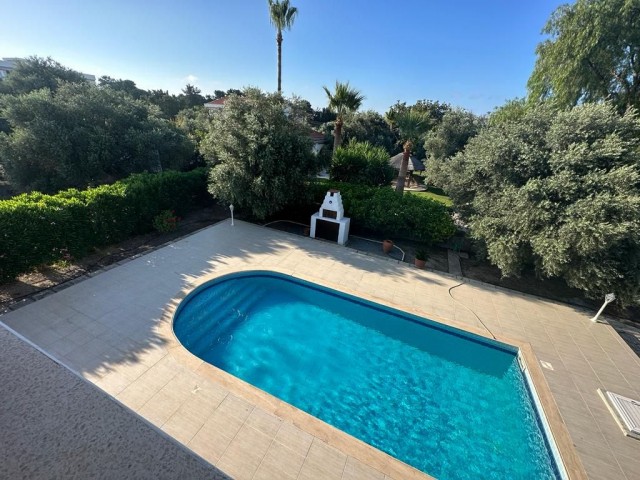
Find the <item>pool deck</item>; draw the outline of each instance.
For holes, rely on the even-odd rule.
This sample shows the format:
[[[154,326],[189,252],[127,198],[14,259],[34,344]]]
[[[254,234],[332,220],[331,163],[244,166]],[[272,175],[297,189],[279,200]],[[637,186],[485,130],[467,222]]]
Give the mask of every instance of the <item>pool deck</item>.
[[[396,479],[428,477],[353,438],[194,357],[179,344],[171,330],[171,314],[187,292],[207,278],[242,270],[274,270],[352,293],[473,331],[531,345],[527,360],[533,379],[549,386],[551,395],[539,392],[550,409],[552,430],[569,434],[559,440],[570,453],[578,452],[569,469],[575,478],[610,479],[635,480],[640,469],[640,441],[624,436],[596,391],[600,388],[640,400],[640,360],[610,325],[590,322],[593,312],[476,282],[440,273],[419,270],[405,264],[361,253],[329,243],[292,235],[237,221],[233,228],[227,220],[123,264],[1,316],[4,323],[71,370],[80,375],[234,479]]]

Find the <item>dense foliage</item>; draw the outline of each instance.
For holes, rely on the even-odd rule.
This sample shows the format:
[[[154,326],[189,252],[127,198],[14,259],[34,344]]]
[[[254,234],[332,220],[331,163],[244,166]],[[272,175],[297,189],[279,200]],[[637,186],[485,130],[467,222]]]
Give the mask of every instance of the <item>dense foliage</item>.
[[[389,163],[389,156],[387,152],[384,148],[374,146],[368,142],[362,142],[352,141],[345,147],[339,147],[334,153],[330,169],[330,175],[333,180],[344,182],[363,184],[373,186],[382,186],[389,185],[394,176],[395,172]]]
[[[487,127],[471,140],[464,151],[445,164],[442,185],[469,220],[473,235],[486,243],[489,257],[507,275],[518,274],[525,266],[534,265],[541,275],[561,277],[571,286],[581,289],[594,299],[612,291],[625,303],[637,301],[640,284],[640,119],[630,111],[621,116],[611,104],[585,104],[557,113],[543,105],[527,111],[518,122],[507,121]]]
[[[442,204],[433,200],[408,193],[402,196],[396,194],[393,189],[386,187],[379,188],[340,182],[317,181],[310,184],[310,190],[313,200],[317,203],[321,203],[328,189],[338,189],[341,193],[346,215],[351,218],[352,227],[364,229],[393,238],[407,238],[428,243],[437,243],[445,240],[456,232],[448,209]]]
[[[418,117],[422,118],[422,125],[421,129],[423,134],[427,133],[437,126],[442,120],[445,113],[451,110],[451,106],[445,103],[429,100],[418,100],[414,105],[407,105],[406,102],[397,102],[385,113],[385,117],[393,132],[397,134],[398,140],[396,147],[392,153],[397,153],[401,147],[403,149],[407,138],[401,139],[398,122],[401,118]],[[426,154],[423,145],[424,138],[415,138],[412,152],[417,158],[421,159],[425,158]]]
[[[383,116],[374,111],[366,111],[364,112],[357,112],[351,115],[346,116],[344,120],[343,140],[345,144],[355,140],[361,142],[370,142],[372,145],[384,148],[387,152],[389,158],[397,149],[398,141],[399,141],[397,132],[391,129]],[[335,122],[329,122],[326,126],[330,131],[335,127]]]
[[[311,150],[310,128],[305,120],[307,112],[299,112],[297,103],[287,101],[277,94],[264,94],[254,89],[248,89],[243,96],[231,96],[227,98],[224,109],[215,115],[209,132],[203,140],[201,150],[212,167],[209,182],[209,191],[218,199],[224,202],[249,211],[257,218],[263,218],[276,212],[288,204],[298,201],[304,195],[306,178],[317,170],[316,159]]]
[[[14,69],[5,78],[0,81],[0,94],[15,95],[20,95],[44,88],[53,92],[57,91],[58,87],[66,83],[88,83],[82,74],[73,70],[67,68],[50,58],[32,57],[26,60],[18,60]]]
[[[429,158],[438,161],[442,161],[450,157],[463,150],[469,139],[475,136],[485,124],[485,119],[463,109],[453,109],[444,113],[441,121],[427,134],[424,144],[425,149]]]
[[[80,257],[94,248],[123,240],[133,234],[150,231],[157,214],[167,210],[183,215],[196,205],[201,204],[209,197],[206,192],[206,174],[203,168],[186,173],[166,172],[158,174],[137,174],[113,184],[81,191],[72,189],[49,195],[36,192],[21,195],[0,202],[0,281],[8,280],[39,265],[71,257]]]
[[[157,110],[144,102],[112,89],[103,89],[84,83],[61,83],[55,92],[45,88],[20,95],[5,95],[0,98],[0,115],[6,118],[11,128],[10,134],[0,133],[0,163],[13,187],[22,191],[36,190],[49,193],[66,188],[82,188],[110,182],[137,172],[181,168],[190,160],[194,147],[185,134],[171,123],[159,118]]]
[[[640,0],[578,0],[574,3],[561,5],[552,15],[543,32],[551,36],[537,47],[537,62],[528,84],[532,100],[551,99],[558,107],[565,107],[584,102],[608,100],[614,103],[620,112],[631,106],[640,108]]]

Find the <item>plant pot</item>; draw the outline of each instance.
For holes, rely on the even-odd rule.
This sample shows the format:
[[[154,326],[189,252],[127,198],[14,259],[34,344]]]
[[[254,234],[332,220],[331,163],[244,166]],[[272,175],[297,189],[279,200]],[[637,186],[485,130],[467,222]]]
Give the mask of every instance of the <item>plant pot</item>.
[[[384,240],[382,246],[384,253],[390,253],[393,248],[394,244],[393,241],[389,240]]]
[[[304,229],[304,236],[310,236],[310,228],[308,227]]]
[[[416,258],[414,261],[415,266],[420,269],[424,269],[426,264],[426,260],[420,260]]]

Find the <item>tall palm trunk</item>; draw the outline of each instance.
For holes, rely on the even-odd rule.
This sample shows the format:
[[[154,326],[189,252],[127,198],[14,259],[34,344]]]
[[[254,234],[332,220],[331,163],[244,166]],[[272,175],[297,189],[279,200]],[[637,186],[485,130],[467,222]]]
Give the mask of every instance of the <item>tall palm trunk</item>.
[[[277,67],[278,73],[277,71],[278,79],[278,93],[281,93],[281,68],[282,46],[282,42],[283,40],[282,33],[279,29],[277,36],[277,48],[278,54],[277,63]]]
[[[402,194],[404,190],[405,184],[405,180],[408,168],[408,164],[411,152],[413,145],[411,141],[407,141],[403,146],[403,156],[399,173],[396,186],[396,192]]]
[[[334,153],[336,152],[337,148],[341,146],[342,142],[342,134],[343,120],[341,116],[338,116],[336,120],[334,132],[334,150],[333,148]]]

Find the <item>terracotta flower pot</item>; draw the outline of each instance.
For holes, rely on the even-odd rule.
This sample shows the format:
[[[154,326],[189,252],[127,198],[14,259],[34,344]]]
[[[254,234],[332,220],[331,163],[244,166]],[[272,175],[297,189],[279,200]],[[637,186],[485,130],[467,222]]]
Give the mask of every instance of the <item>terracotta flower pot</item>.
[[[420,260],[416,258],[414,261],[415,266],[420,269],[424,269],[426,264],[426,260]]]
[[[384,240],[382,245],[384,253],[390,253],[393,248],[394,243],[390,240]]]
[[[310,227],[309,229],[308,227],[304,229],[304,236],[310,236]]]

